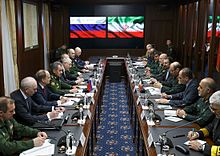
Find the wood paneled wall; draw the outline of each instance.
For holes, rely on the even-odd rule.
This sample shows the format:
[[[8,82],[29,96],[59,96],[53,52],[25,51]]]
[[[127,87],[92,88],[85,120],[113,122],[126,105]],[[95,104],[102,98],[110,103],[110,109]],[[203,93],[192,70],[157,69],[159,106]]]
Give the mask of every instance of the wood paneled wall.
[[[38,1],[28,0],[23,1],[21,0],[17,0],[16,2],[15,0],[16,12],[16,19],[17,37],[18,57],[17,64],[18,62],[19,78],[20,80],[27,76],[34,76],[37,70],[41,69],[44,67],[43,56],[43,44],[42,25],[42,19],[41,21],[42,15],[42,2]],[[23,12],[22,10],[23,2],[27,3],[31,3],[37,6],[38,26],[37,25],[38,31],[38,47],[32,49],[26,50],[25,51],[24,44],[24,37],[23,18]]]
[[[215,68],[216,67],[216,63],[219,39],[216,35],[216,16],[220,11],[220,7],[216,7],[220,5],[220,1],[216,0],[199,0],[201,1],[189,2],[185,2],[184,4],[180,4],[179,9],[178,21],[177,25],[178,29],[177,34],[177,48],[182,58],[182,62],[184,66],[189,67],[193,70],[197,78],[201,79],[207,76],[213,77],[220,85],[219,71],[218,73]],[[211,13],[213,18],[212,25],[212,32],[211,39],[207,39],[208,24],[208,20]],[[208,53],[206,50],[206,43],[210,41],[210,50]]]

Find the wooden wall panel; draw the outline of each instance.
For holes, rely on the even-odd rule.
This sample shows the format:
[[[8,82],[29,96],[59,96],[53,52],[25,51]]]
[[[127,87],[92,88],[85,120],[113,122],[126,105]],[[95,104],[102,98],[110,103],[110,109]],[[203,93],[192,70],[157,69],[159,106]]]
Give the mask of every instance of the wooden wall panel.
[[[27,76],[33,76],[36,72],[38,70],[44,67],[43,56],[43,42],[42,27],[41,14],[42,10],[42,6],[41,2],[37,1],[32,1],[28,0],[24,1],[28,3],[33,3],[37,5],[38,9],[38,38],[39,46],[36,48],[35,48],[25,51],[24,46],[24,39],[23,20],[22,5],[23,1],[19,0],[17,0],[15,3],[16,9],[16,13],[17,35],[18,58],[18,64],[19,76],[20,80]]]

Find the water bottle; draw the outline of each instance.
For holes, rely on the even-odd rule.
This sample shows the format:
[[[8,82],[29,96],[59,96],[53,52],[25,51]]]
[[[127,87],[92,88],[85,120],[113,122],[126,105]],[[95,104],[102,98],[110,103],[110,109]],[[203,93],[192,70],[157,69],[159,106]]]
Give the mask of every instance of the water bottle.
[[[84,106],[88,105],[87,104],[87,94],[85,94],[84,99]]]
[[[68,130],[68,133],[66,137],[66,144],[67,150],[70,150],[72,146],[70,145],[71,143],[71,139],[72,135],[70,130]]]
[[[83,119],[83,106],[81,105],[79,109],[80,117],[81,122]]]

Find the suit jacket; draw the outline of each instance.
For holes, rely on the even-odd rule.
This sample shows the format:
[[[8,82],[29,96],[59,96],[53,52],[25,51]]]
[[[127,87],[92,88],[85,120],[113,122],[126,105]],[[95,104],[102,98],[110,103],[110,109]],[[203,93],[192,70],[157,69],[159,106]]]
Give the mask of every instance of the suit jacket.
[[[37,92],[31,97],[38,105],[56,106],[57,106],[57,100],[59,100],[60,96],[59,94],[52,93],[47,86],[44,87],[44,91],[43,88],[38,84],[37,88]]]
[[[184,106],[189,105],[193,103],[199,98],[198,95],[198,89],[197,91],[198,84],[197,80],[193,79],[192,79],[188,86],[186,87],[184,91],[176,94],[172,94],[172,97],[170,101],[169,102],[170,105],[175,106]]]
[[[42,120],[44,121],[48,120],[48,118],[46,114],[40,115],[36,115],[39,113],[44,113],[49,112],[53,109],[52,108],[51,106],[44,106],[36,104],[29,96],[29,100],[28,105],[25,99],[20,90],[16,90],[10,94],[12,99],[16,100],[15,101],[15,112],[16,110],[15,118],[17,121],[25,125],[31,125],[38,121]]]

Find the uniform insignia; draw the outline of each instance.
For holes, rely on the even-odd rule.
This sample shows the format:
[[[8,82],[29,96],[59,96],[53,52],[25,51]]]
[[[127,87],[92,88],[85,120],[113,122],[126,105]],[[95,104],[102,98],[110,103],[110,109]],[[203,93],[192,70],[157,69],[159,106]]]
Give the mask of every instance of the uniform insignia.
[[[52,82],[51,85],[54,86],[55,84],[56,83]]]

